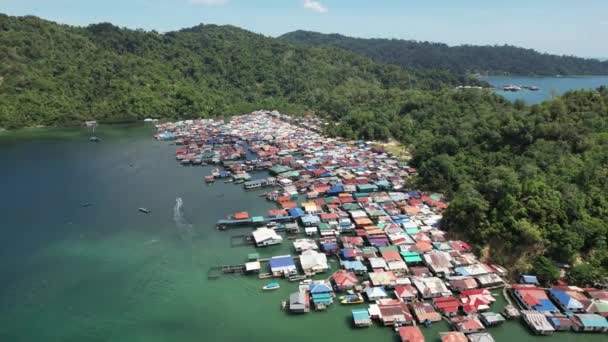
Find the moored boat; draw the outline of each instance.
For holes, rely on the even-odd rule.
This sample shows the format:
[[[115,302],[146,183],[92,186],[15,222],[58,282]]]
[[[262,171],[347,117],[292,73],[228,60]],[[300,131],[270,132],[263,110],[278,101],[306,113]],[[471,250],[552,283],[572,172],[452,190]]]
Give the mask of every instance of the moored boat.
[[[280,288],[280,284],[277,282],[270,282],[262,287],[262,290],[266,291],[271,290],[275,290]]]
[[[139,211],[143,213],[146,213],[147,214],[151,212],[150,210],[142,207],[137,209],[139,210]]]
[[[348,295],[340,296],[339,299],[341,300],[341,304],[359,304],[364,302],[364,300],[361,294],[346,294]]]

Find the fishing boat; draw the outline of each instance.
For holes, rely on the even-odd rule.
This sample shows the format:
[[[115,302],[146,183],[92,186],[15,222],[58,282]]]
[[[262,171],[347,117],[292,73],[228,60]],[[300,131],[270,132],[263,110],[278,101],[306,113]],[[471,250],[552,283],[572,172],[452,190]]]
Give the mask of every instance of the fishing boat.
[[[277,282],[270,282],[262,287],[262,290],[266,291],[271,290],[275,290],[280,288],[280,284]]]
[[[150,210],[142,207],[137,209],[139,210],[139,211],[143,213],[146,213],[147,214],[151,212]]]
[[[364,300],[361,294],[347,294],[349,295],[340,296],[339,299],[341,300],[341,304],[359,304],[364,302]]]

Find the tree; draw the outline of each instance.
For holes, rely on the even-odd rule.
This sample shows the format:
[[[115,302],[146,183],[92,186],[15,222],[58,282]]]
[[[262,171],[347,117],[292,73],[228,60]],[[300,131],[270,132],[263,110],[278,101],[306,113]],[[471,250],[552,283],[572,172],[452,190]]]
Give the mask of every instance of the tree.
[[[552,260],[544,256],[539,256],[534,263],[534,271],[539,277],[541,281],[548,285],[554,284],[558,280],[560,276],[560,271],[559,269]]]

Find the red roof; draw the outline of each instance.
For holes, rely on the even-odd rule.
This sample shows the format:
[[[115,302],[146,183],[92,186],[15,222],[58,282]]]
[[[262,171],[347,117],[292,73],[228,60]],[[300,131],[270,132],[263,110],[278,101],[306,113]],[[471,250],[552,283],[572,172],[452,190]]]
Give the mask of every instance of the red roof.
[[[438,310],[442,311],[447,314],[457,313],[459,308],[460,304],[459,300],[454,297],[450,296],[449,297],[445,297],[435,298],[433,300],[435,306]]]
[[[334,220],[338,219],[338,214],[334,213],[324,213],[320,215],[322,221],[327,221]]]
[[[416,326],[408,326],[404,327],[399,327],[398,331],[402,342],[425,342],[425,339],[420,329]]]
[[[402,259],[399,253],[399,252],[388,250],[390,251],[386,251],[382,252],[382,257],[387,261],[402,261]]]
[[[337,270],[332,276],[335,282],[338,287],[348,287],[356,285],[358,283],[358,279],[354,273],[344,270]]]
[[[246,212],[239,212],[235,214],[234,213],[234,218],[238,220],[243,219],[247,219],[249,218],[249,214]]]

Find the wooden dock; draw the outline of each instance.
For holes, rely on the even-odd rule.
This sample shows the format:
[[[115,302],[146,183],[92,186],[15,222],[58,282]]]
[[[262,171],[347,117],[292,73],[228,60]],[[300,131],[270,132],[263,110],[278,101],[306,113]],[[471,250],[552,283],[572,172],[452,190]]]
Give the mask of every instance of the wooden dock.
[[[224,219],[218,220],[217,225],[218,229],[222,230],[230,228],[234,228],[248,226],[259,226],[268,224],[274,222],[278,223],[291,222],[295,221],[296,219],[295,217],[287,216],[283,216],[281,217],[264,217],[263,220],[254,222],[253,218],[243,219]]]

